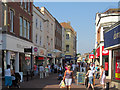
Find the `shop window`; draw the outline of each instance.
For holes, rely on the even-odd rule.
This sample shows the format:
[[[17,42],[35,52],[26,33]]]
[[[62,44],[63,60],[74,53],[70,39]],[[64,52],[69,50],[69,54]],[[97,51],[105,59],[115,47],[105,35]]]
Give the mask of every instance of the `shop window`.
[[[120,49],[116,50],[113,51],[113,55],[114,65],[113,63],[114,67],[114,74],[113,79],[119,81],[120,81]]]

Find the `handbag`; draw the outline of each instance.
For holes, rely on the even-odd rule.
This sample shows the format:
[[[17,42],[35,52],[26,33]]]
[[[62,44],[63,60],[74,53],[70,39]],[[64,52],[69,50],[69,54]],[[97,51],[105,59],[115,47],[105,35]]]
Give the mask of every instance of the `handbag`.
[[[61,89],[62,88],[65,88],[65,84],[63,80],[62,80],[59,85]]]

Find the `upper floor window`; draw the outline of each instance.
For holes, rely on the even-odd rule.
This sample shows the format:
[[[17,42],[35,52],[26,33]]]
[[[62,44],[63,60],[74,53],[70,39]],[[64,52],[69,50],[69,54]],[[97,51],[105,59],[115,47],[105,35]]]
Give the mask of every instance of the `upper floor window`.
[[[47,27],[49,27],[49,22],[47,22]]]
[[[66,34],[66,39],[69,39],[69,34]]]
[[[42,45],[42,39],[40,35],[40,45]]]
[[[38,40],[37,39],[38,38],[36,33],[36,43],[36,45]]]
[[[24,37],[26,37],[26,32],[27,34],[26,30],[27,32],[27,22],[28,21],[24,20]]]
[[[26,0],[25,0],[24,4],[24,8],[27,9],[27,4]]]
[[[69,45],[66,45],[66,52],[69,52]]]
[[[30,2],[28,2],[28,12],[30,12]]]
[[[27,33],[27,38],[30,39],[30,24],[31,23],[27,22],[27,30],[28,28]]]
[[[20,17],[20,36],[24,35],[23,34],[23,30],[22,32],[23,28],[23,19],[24,18]]]
[[[42,22],[40,20],[40,30],[42,30]]]
[[[51,31],[53,28],[53,24],[51,22]]]
[[[13,32],[13,24],[14,16],[14,12],[11,8],[10,11],[10,31]]]
[[[36,29],[38,25],[38,20],[36,18]]]
[[[23,0],[20,1],[21,7],[23,4]]]

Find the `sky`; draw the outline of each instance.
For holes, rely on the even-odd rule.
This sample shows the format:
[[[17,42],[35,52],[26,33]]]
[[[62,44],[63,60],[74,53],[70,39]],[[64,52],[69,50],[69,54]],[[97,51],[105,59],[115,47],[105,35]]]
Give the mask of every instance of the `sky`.
[[[110,8],[118,8],[118,3],[116,2],[35,2],[34,5],[38,7],[42,7],[42,6],[47,8],[47,9],[53,16],[54,17],[60,22],[58,23],[70,21],[73,28],[77,33],[77,53],[81,53],[82,54],[90,52],[95,48],[95,17],[97,12],[104,12]]]

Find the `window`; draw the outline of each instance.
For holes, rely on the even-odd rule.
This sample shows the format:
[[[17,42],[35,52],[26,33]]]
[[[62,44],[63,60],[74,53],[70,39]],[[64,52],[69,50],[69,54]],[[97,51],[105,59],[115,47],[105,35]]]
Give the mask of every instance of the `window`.
[[[66,52],[69,52],[69,45],[66,45]]]
[[[30,2],[28,2],[28,12],[30,12]]]
[[[40,46],[42,44],[41,39],[41,35],[40,38]]]
[[[24,4],[24,8],[27,9],[27,4],[26,0],[25,0]]]
[[[51,22],[51,31],[53,28],[53,24]]]
[[[36,45],[37,43],[37,33],[36,35]]]
[[[49,22],[47,22],[47,27],[49,27]]]
[[[26,37],[27,25],[27,23],[25,19],[24,21],[24,37]]]
[[[21,0],[20,5],[21,3],[21,7],[23,4],[23,0]]]
[[[20,17],[20,36],[24,35],[23,34],[23,30],[22,32],[23,28],[23,19],[24,18]]]
[[[28,30],[27,34],[27,38],[30,39],[29,35],[30,33],[30,24],[31,23],[27,22],[27,30],[28,28],[27,32]]]
[[[13,23],[14,11],[10,9],[10,31],[13,32]]]
[[[36,18],[36,27],[37,29],[38,22]]]
[[[42,30],[42,22],[40,20],[40,30]]]
[[[69,39],[69,34],[66,34],[66,39]]]

